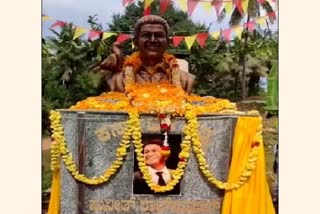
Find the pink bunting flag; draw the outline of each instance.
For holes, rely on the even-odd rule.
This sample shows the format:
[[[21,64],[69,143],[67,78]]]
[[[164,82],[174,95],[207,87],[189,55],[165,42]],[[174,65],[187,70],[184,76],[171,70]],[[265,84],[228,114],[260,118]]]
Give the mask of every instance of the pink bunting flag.
[[[247,27],[249,32],[252,32],[255,28],[255,21],[250,21],[246,23],[245,22],[245,27]]]
[[[119,35],[116,41],[117,43],[121,43],[131,38],[129,34],[119,34]]]
[[[257,2],[262,4],[265,3],[266,0],[257,0]]]
[[[184,36],[173,36],[172,39],[174,47],[177,47],[181,42],[184,38]]]
[[[59,21],[56,21],[53,25],[52,24],[50,28],[61,27],[65,26],[67,24],[65,22],[61,21],[57,20]]]
[[[91,30],[90,30],[88,35],[88,39],[90,40],[94,40],[98,38],[99,38],[99,37],[102,32],[101,31]]]
[[[241,14],[244,14],[244,11],[242,5],[242,0],[233,0],[233,1],[236,6],[238,10]]]
[[[218,17],[220,13],[220,9],[222,6],[222,1],[220,0],[216,0],[218,1],[213,1],[212,4],[215,8],[216,12],[216,14]]]
[[[197,36],[197,41],[199,45],[203,48],[204,48],[205,44],[206,41],[209,35],[207,32],[202,32],[204,33],[198,33]]]
[[[126,6],[132,3],[134,3],[134,0],[122,0],[123,7],[124,6]]]
[[[187,0],[188,14],[190,16],[191,16],[194,10],[198,3],[198,1],[192,0]]]
[[[171,2],[171,0],[160,0],[160,14],[163,15],[166,11],[167,10],[169,5]]]
[[[222,30],[222,35],[226,42],[230,42],[230,38],[231,30],[233,29],[230,28]]]

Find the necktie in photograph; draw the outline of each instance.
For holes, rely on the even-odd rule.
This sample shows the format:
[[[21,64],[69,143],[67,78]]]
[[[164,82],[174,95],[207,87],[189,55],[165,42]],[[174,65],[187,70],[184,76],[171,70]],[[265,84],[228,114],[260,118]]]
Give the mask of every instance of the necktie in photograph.
[[[165,186],[166,185],[164,179],[162,175],[163,172],[157,172],[155,173],[159,176],[158,185],[163,186]]]

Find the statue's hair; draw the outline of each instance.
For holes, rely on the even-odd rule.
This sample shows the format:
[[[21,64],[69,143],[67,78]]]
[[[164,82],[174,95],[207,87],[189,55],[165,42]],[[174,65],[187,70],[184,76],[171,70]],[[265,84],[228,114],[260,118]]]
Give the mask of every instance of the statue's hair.
[[[148,15],[140,18],[136,23],[134,29],[135,36],[137,36],[139,33],[142,25],[147,24],[161,24],[163,26],[167,36],[168,37],[169,30],[169,26],[166,20],[159,16],[153,15]]]

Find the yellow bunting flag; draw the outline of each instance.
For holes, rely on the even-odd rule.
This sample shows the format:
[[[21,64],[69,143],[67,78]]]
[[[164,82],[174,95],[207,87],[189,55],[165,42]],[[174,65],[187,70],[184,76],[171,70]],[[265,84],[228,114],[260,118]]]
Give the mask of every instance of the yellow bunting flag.
[[[43,21],[47,21],[52,20],[52,17],[51,17],[44,15],[43,14],[42,19]]]
[[[106,39],[114,35],[116,35],[116,33],[104,32],[103,35],[102,40]]]
[[[211,37],[214,39],[219,39],[220,35],[220,31],[216,31],[218,32],[213,32],[211,33]]]
[[[154,0],[144,0],[144,9],[148,8],[152,3]]]
[[[241,39],[241,37],[243,30],[243,26],[238,26],[234,28],[234,31],[237,37],[237,38]]]
[[[83,34],[89,30],[81,27],[76,27],[76,29],[74,35],[73,40],[79,37]]]
[[[185,41],[187,45],[189,51],[194,42],[197,36],[198,35],[192,35],[194,36],[189,36],[185,37]]]
[[[232,14],[233,10],[233,5],[231,1],[229,2],[223,2],[226,13],[227,14],[229,15]]]
[[[242,5],[244,13],[247,13],[249,0],[244,0],[242,3]]]
[[[135,49],[135,46],[133,40],[131,43],[131,48],[134,49]]]
[[[187,0],[178,0],[176,1],[183,12],[187,12],[188,8],[187,7]]]
[[[206,12],[210,14],[212,10],[212,7],[211,2],[199,2],[199,4],[203,7]]]
[[[261,26],[265,26],[266,25],[266,21],[265,18],[261,17],[262,18],[258,18],[255,22]]]

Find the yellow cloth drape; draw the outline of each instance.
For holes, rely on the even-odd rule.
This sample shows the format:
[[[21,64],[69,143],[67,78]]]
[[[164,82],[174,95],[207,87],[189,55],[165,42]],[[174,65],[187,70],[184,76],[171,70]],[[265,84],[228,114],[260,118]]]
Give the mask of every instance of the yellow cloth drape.
[[[51,193],[49,205],[48,214],[59,214],[60,212],[60,169],[58,168],[54,170],[53,176],[51,189]]]
[[[262,125],[261,118],[257,117],[239,117],[236,125],[233,145],[232,158],[228,178],[228,183],[233,183],[237,181],[247,162],[252,143],[259,141],[258,158],[257,157],[256,167],[253,171],[251,176],[246,183],[243,184],[240,188],[232,190],[226,190],[222,206],[222,214],[275,214],[275,209],[274,209],[267,181],[265,167],[265,158],[262,137],[257,138],[256,134],[260,126]]]

